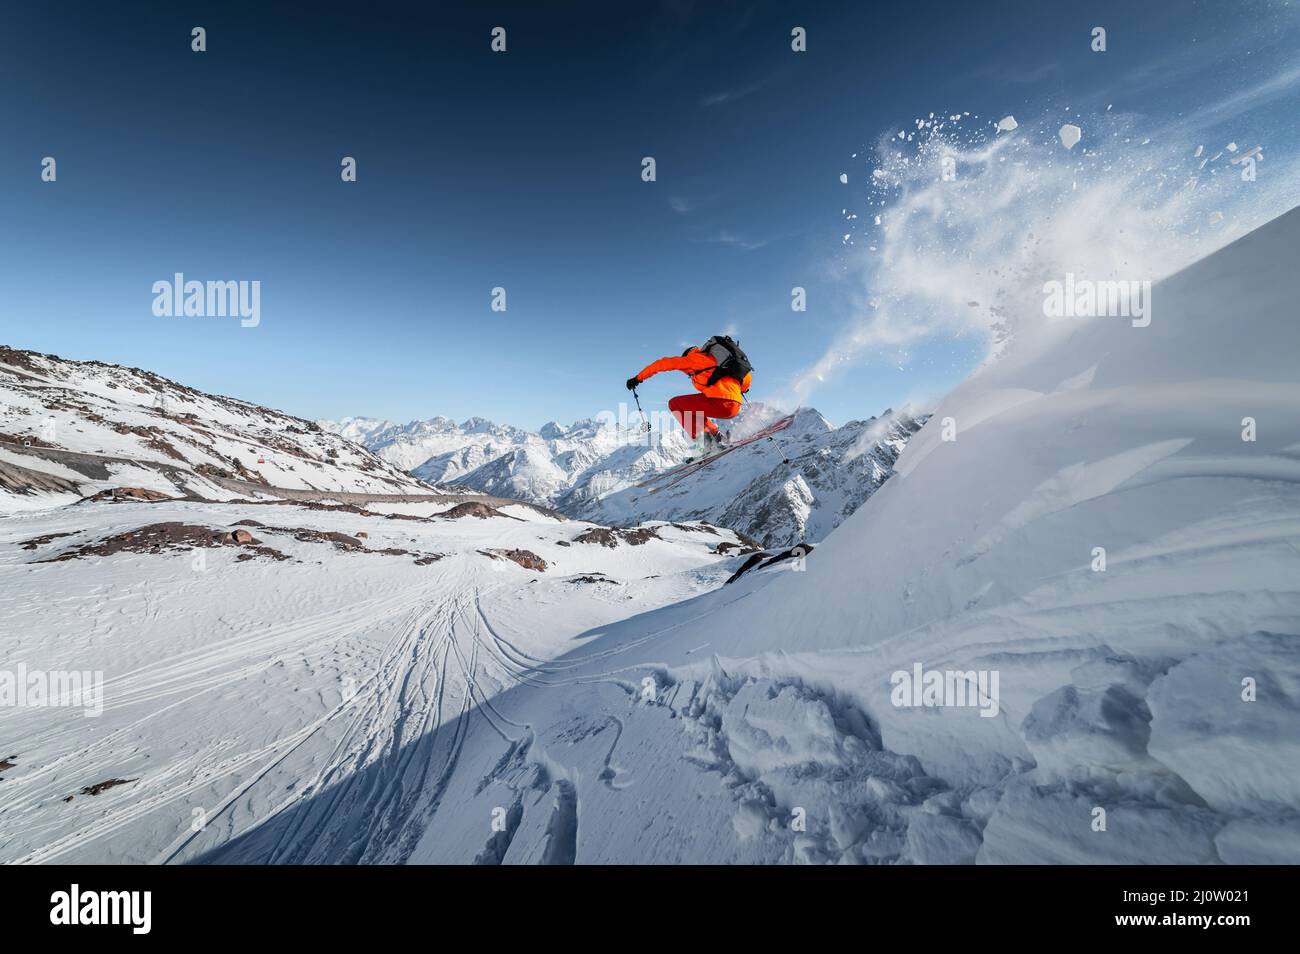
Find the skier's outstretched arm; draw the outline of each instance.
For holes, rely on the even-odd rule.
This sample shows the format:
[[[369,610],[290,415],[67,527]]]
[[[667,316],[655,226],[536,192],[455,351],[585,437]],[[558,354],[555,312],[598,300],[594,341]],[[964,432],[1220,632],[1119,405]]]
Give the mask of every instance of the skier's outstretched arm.
[[[714,358],[699,352],[693,352],[686,355],[665,357],[651,363],[641,370],[635,377],[636,381],[643,382],[654,375],[666,371],[683,371],[689,373],[695,373],[715,366]]]

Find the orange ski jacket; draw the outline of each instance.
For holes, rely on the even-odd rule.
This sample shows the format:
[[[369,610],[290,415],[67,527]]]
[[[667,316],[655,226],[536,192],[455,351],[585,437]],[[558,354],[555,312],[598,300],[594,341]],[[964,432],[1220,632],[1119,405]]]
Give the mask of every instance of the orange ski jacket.
[[[733,377],[722,377],[710,386],[707,381],[718,364],[714,358],[695,347],[682,356],[662,358],[648,365],[637,374],[637,380],[643,382],[654,375],[666,371],[681,371],[689,375],[695,389],[705,396],[741,402],[743,393],[749,391],[753,374],[746,374],[744,380],[740,381]]]

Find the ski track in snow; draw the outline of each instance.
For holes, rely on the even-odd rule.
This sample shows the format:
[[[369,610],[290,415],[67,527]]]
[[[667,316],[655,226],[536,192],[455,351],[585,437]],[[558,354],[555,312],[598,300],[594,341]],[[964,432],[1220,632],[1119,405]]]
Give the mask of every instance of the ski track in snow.
[[[198,696],[240,683],[286,658],[316,651],[348,636],[363,622],[374,623],[377,614],[386,613],[389,618],[405,614],[418,622],[404,623],[394,652],[409,649],[413,632],[421,630],[417,618],[402,604],[375,600],[354,607],[350,612],[325,614],[296,623],[271,627],[250,637],[231,638],[209,649],[105,681],[106,697],[114,701],[106,709],[164,701],[183,693],[183,698],[151,710],[103,739],[76,749],[15,781],[18,798],[9,800],[6,811],[22,811],[50,795],[34,784],[95,753],[97,758],[111,760],[117,753],[115,744],[136,745],[133,740],[140,731]],[[314,722],[271,743],[212,764],[205,752],[171,763],[164,772],[137,783],[132,804],[111,810],[93,824],[16,860],[30,862],[56,860],[69,851],[117,831],[122,826],[185,797],[217,780],[244,773],[250,766],[261,766],[251,780],[236,790],[229,800],[234,801],[266,774],[269,769],[310,739],[325,725],[357,707],[357,702],[391,689],[392,657],[350,703],[342,703]],[[370,736],[377,735],[386,722],[369,720]],[[57,744],[57,738],[30,738],[26,744]],[[166,861],[184,844],[173,846],[155,860]],[[412,596],[406,604],[418,602],[419,596]]]
[[[58,708],[25,710],[0,741],[19,757],[3,781],[0,829],[4,861],[22,863],[123,860],[155,862],[399,863],[407,859],[436,811],[472,727],[481,725],[507,744],[530,745],[534,730],[496,706],[499,693],[511,687],[544,686],[569,668],[550,661],[579,630],[619,618],[624,590],[638,590],[637,608],[674,600],[721,581],[736,560],[711,553],[709,547],[732,536],[673,529],[642,547],[558,546],[590,525],[545,519],[391,522],[351,514],[189,504],[101,505],[0,521],[0,559],[7,574],[30,574],[35,593],[60,592],[54,599],[28,599],[25,580],[11,597],[24,610],[11,651],[35,669],[90,657],[104,671],[103,714],[96,719]],[[162,519],[227,524],[249,514],[282,525],[351,532],[364,520],[375,546],[409,545],[415,533],[423,550],[459,550],[423,569],[404,557],[336,553],[325,543],[284,547],[299,564],[233,563],[209,550],[210,572],[191,572],[189,553],[134,555],[39,565],[30,562],[69,546]],[[577,789],[549,784],[555,801],[551,862],[572,861],[576,850]],[[534,546],[553,564],[546,575],[481,555],[486,543]],[[11,545],[47,532],[49,523],[73,536],[29,553]],[[620,585],[569,583],[566,577],[597,566],[622,578]],[[112,776],[133,781],[96,796],[75,794],[82,786]],[[534,627],[537,593],[556,607],[547,626]],[[286,536],[254,526],[264,544],[286,546]],[[490,621],[489,597],[510,624],[504,629]],[[71,625],[74,641],[48,639]],[[332,580],[348,588],[335,593],[318,585]],[[84,582],[51,588],[49,578]],[[190,827],[196,809],[205,824]]]

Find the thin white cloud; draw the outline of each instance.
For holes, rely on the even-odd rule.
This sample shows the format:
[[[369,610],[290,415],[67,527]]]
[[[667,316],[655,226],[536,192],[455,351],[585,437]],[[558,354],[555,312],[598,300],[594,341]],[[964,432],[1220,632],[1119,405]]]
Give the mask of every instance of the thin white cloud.
[[[772,239],[748,239],[725,229],[721,229],[705,237],[701,241],[713,244],[718,244],[745,251],[750,251],[765,247],[771,243]]]
[[[708,109],[736,102],[749,96],[767,87],[776,79],[779,74],[773,75],[742,86],[716,92],[702,98],[700,102],[701,107]]]

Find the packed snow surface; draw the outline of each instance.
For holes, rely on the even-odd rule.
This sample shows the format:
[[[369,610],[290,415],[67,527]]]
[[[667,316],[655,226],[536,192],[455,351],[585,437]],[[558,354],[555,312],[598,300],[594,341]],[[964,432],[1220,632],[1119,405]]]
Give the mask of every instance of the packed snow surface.
[[[516,659],[549,660],[591,640],[582,634],[635,612],[677,602],[721,583],[736,567],[743,544],[733,533],[706,526],[655,524],[612,542],[590,524],[552,519],[524,506],[500,515],[377,514],[344,507],[163,501],[156,503],[93,503],[0,518],[0,575],[3,580],[5,671],[23,666],[26,704],[4,709],[0,862],[177,862],[191,860],[300,807],[325,811],[257,860],[392,861],[408,857],[454,768],[469,720],[516,680]],[[85,549],[160,524],[219,534],[241,529],[253,537],[243,545],[143,548],[85,554]],[[64,704],[49,706],[35,694],[50,673],[98,673],[102,693],[49,694]],[[82,791],[116,781],[96,794]]]

